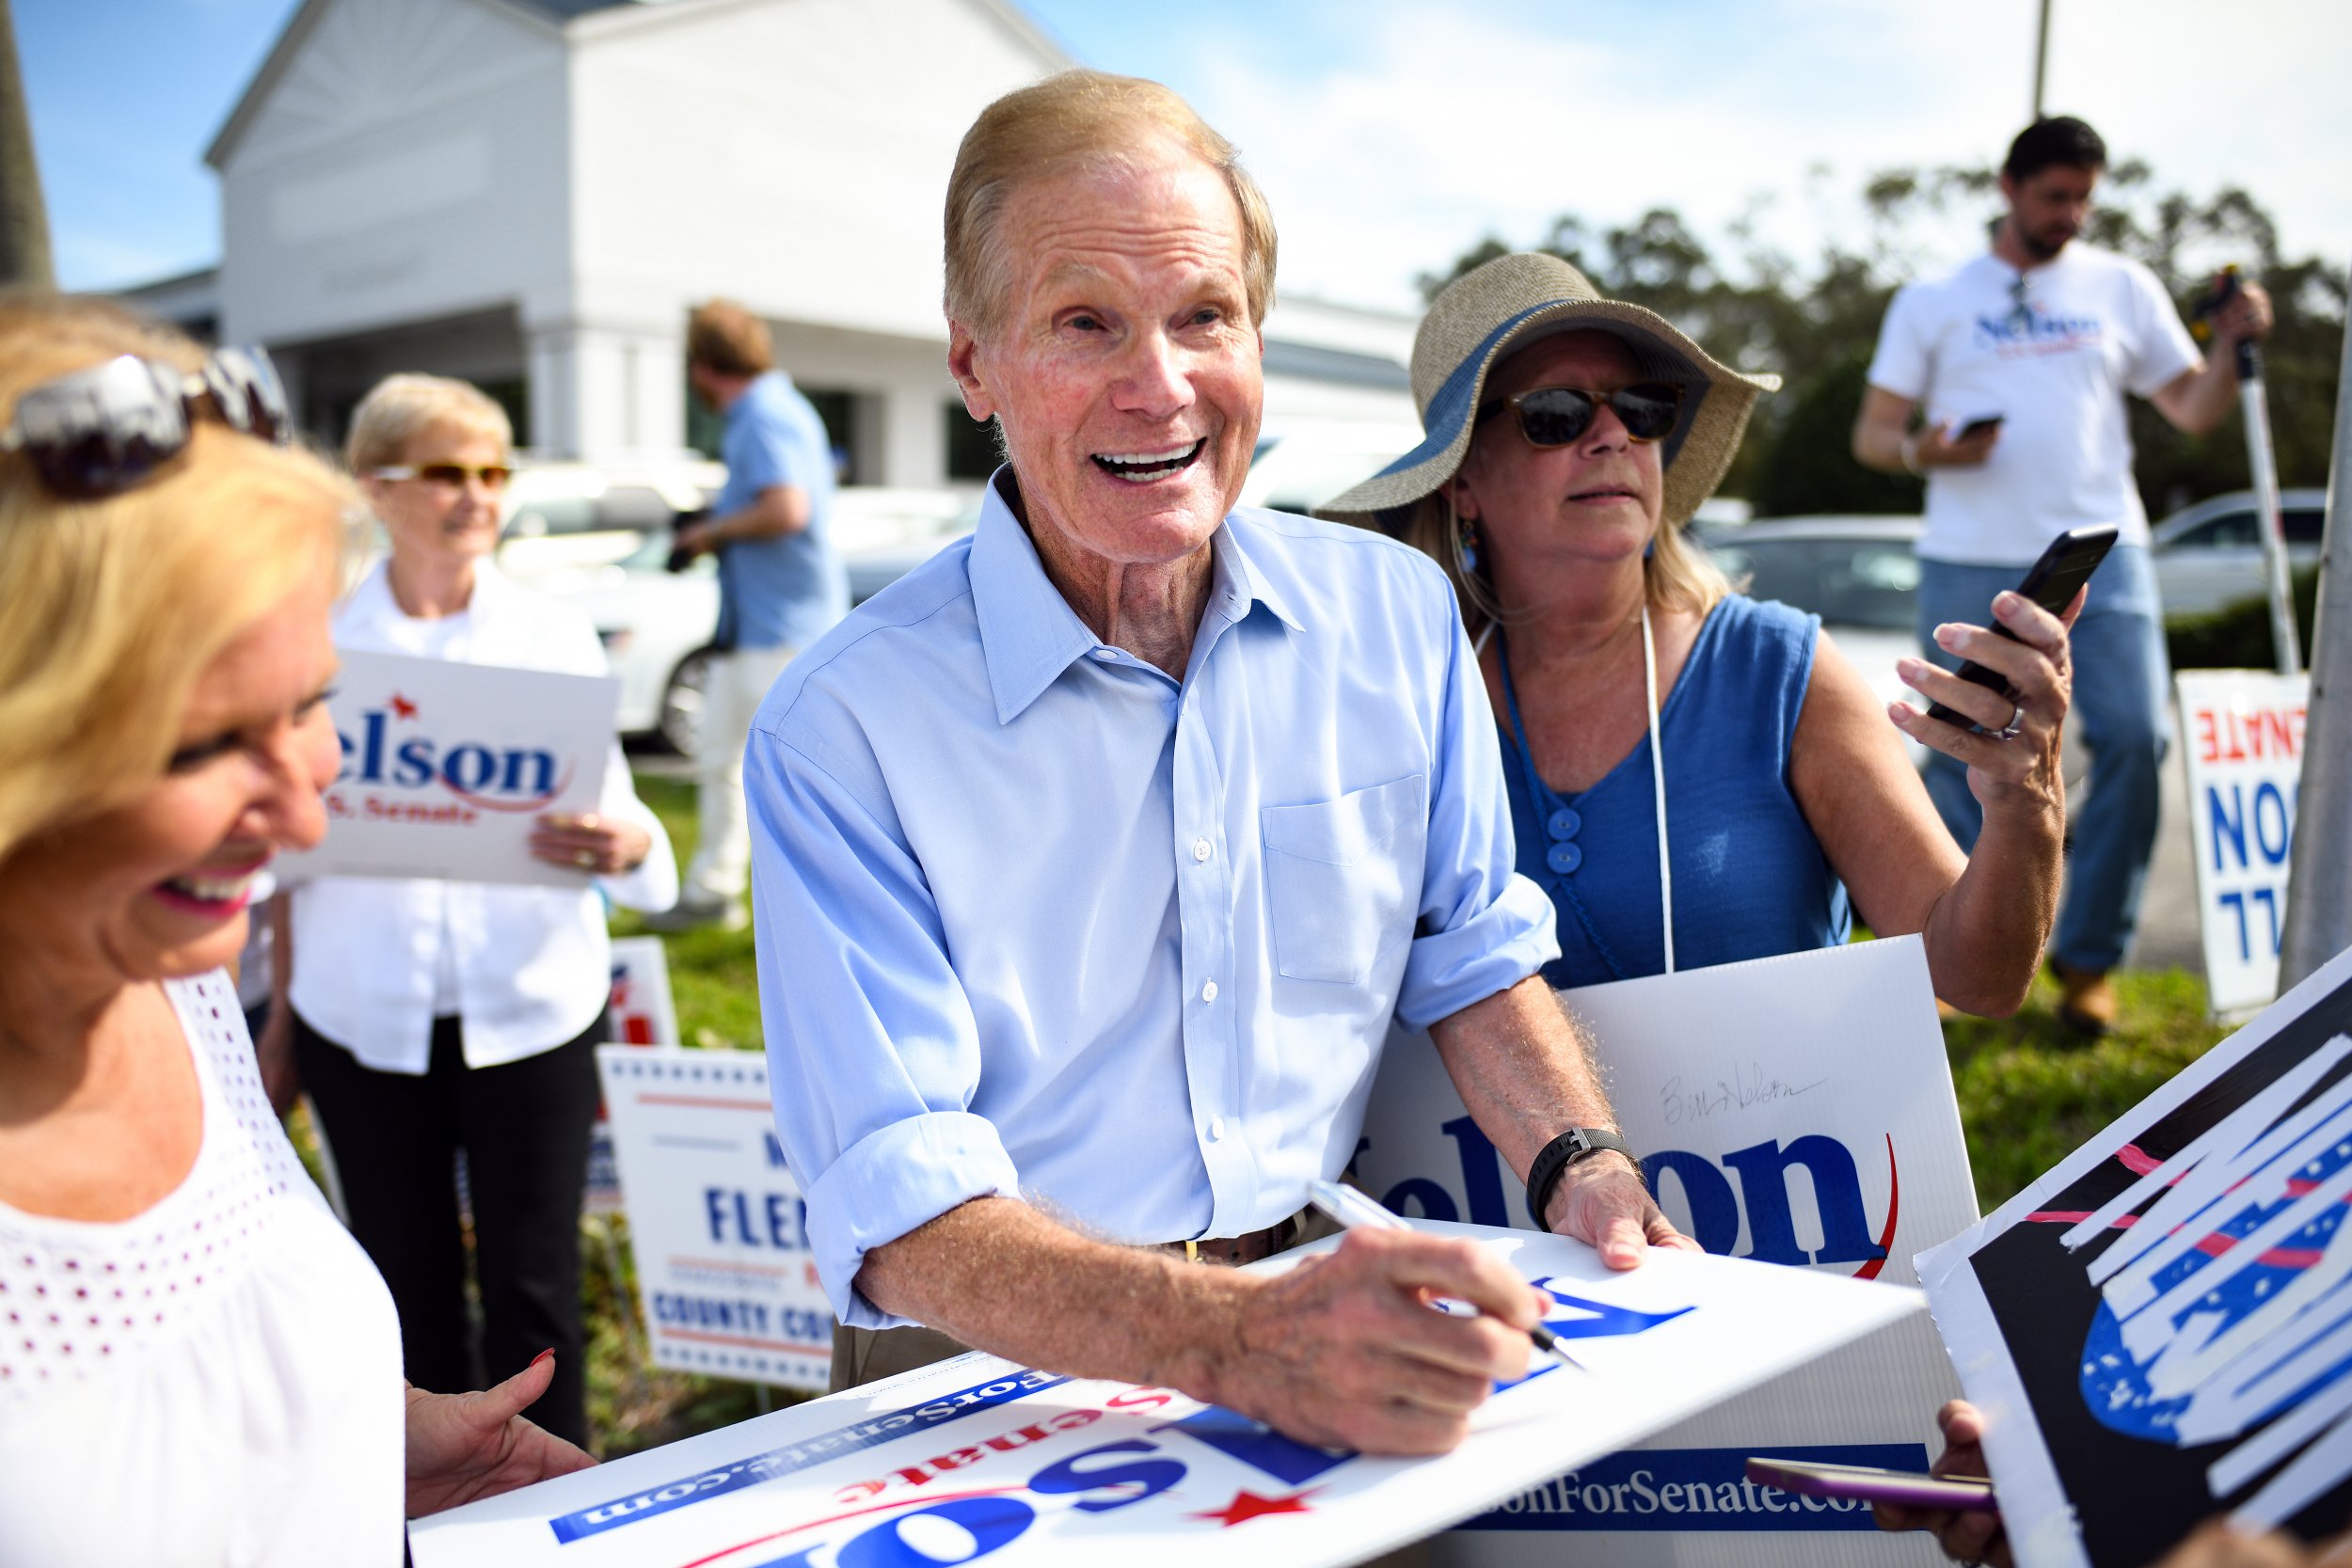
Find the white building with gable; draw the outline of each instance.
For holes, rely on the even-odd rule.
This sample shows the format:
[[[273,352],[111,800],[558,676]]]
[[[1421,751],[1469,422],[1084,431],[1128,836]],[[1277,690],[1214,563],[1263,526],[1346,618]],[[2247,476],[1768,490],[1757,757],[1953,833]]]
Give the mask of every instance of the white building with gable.
[[[219,270],[129,292],[134,299],[230,341],[263,341],[278,356],[310,429],[336,440],[358,396],[386,372],[420,369],[473,379],[518,411],[530,445],[545,453],[598,460],[679,449],[689,431],[682,334],[691,305],[717,294],[738,298],[771,320],[780,361],[819,405],[855,483],[926,486],[981,477],[992,460],[985,436],[965,418],[945,369],[939,223],[956,145],[979,109],[1001,93],[1072,63],[1009,0],[305,0],[206,152],[222,183],[223,253]],[[1267,321],[1267,421],[1412,420],[1406,372],[1411,317],[1283,301]]]

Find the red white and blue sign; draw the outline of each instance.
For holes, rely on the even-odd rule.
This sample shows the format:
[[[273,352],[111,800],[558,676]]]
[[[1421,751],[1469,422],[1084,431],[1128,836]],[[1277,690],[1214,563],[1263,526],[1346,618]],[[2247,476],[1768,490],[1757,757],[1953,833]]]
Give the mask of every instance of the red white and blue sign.
[[[762,1053],[606,1045],[596,1053],[652,1356],[659,1367],[817,1391],[828,1385],[834,1318],[822,1291],[805,1229],[805,1206],[774,1136],[765,1056]]]
[[[1917,1313],[1917,1292],[1720,1259],[1667,1254],[1629,1274],[1612,1274],[1582,1243],[1530,1234],[1470,1230],[1561,1303],[1549,1326],[1572,1343],[1579,1369],[1548,1364],[1489,1399],[1465,1445],[1447,1456],[1406,1461],[1311,1447],[1172,1389],[1073,1379],[976,1354],[411,1524],[411,1550],[419,1568],[938,1568],[1081,1561],[1198,1568],[1205,1549],[1229,1568],[1335,1568],[1420,1538],[1779,1371]]]
[[[1975,1223],[1973,1184],[1920,939],[1906,937],[1565,991],[1561,999],[1590,1034],[1620,1124],[1666,1214],[1710,1253],[1857,1279],[1914,1284],[1911,1256]],[[1432,1544],[1436,1563],[1519,1568],[1585,1559],[1632,1565],[1813,1568],[1821,1562],[1924,1565],[1940,1560],[1927,1538],[1877,1534],[1867,1511],[1743,1485],[1743,1458],[1765,1454],[1923,1470],[1939,1446],[1931,1416],[1959,1387],[1929,1322],[1916,1319],[1664,1433],[1651,1444],[1557,1477]],[[1469,1117],[1425,1035],[1392,1033],[1368,1111],[1355,1171],[1367,1190],[1399,1213],[1533,1227],[1524,1188]]]
[[[323,795],[329,832],[319,849],[280,858],[281,882],[321,876],[370,876],[583,886],[587,874],[532,857],[527,842],[539,816],[594,811],[614,746],[618,681],[611,678],[345,650],[328,706],[339,736],[342,766]]]

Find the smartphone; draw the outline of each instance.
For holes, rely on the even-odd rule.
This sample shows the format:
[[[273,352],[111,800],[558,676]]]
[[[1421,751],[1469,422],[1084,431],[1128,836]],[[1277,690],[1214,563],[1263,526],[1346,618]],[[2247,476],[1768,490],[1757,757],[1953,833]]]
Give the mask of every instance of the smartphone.
[[[1986,432],[1998,429],[2004,421],[2006,416],[1997,413],[1974,417],[1966,420],[1948,438],[1952,443],[1971,438]]]
[[[2016,592],[2055,615],[2062,613],[2117,541],[2119,530],[2112,524],[2089,526],[2069,531],[2054,540],[2019,583]],[[1955,673],[1962,679],[2007,695],[2013,701],[2016,694],[2004,676],[1971,660],[1963,662]],[[1927,717],[1977,731],[1981,728],[1956,711],[1937,702],[1929,708]],[[1988,608],[1987,623],[1996,634],[2015,641],[2014,634],[1991,617]]]
[[[1793,1493],[1928,1509],[1998,1513],[1992,1482],[1988,1478],[1931,1474],[1753,1456],[1745,1462],[1745,1476],[1752,1482]]]

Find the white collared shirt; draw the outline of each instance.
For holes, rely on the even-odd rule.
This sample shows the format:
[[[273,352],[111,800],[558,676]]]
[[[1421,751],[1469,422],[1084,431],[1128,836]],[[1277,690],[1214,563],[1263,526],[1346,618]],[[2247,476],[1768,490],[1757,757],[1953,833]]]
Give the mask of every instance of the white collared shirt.
[[[292,1005],[309,1024],[375,1070],[421,1076],[427,1070],[438,976],[453,974],[455,1011],[463,1020],[464,1056],[469,1068],[501,1065],[552,1049],[579,1036],[608,1005],[612,958],[602,891],[628,908],[661,910],[675,901],[679,881],[673,849],[660,822],[634,794],[629,768],[615,741],[597,811],[646,829],[653,847],[640,867],[582,889],[412,879],[324,878],[303,884],[291,895],[293,945]],[[484,562],[460,630],[408,617],[398,607],[380,562],[337,610],[333,636],[339,648],[593,675],[608,673],[603,651],[589,618],[574,605],[526,591]]]

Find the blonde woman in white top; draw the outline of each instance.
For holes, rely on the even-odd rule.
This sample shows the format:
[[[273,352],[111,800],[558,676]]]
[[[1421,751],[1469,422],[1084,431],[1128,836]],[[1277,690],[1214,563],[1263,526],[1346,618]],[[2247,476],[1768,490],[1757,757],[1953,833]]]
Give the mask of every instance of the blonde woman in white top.
[[[265,359],[227,350],[208,357],[183,340],[90,302],[0,299],[0,1562],[397,1564],[404,1519],[590,1463],[517,1415],[547,1384],[545,1363],[484,1395],[438,1396],[403,1388],[392,1305],[373,1268],[337,1225],[268,1110],[227,964],[244,942],[248,889],[278,849],[315,844],[337,749],[322,703],[335,665],[326,621],[349,490],[314,460],[260,440],[284,425],[282,404]]]
[[[667,834],[634,792],[616,740],[596,813],[541,819],[533,853],[583,874],[574,888],[409,879],[325,878],[292,890],[286,948],[291,985],[264,1035],[263,1060],[275,1059],[280,1018],[338,1166],[346,1215],[399,1305],[407,1375],[429,1386],[470,1381],[474,1354],[453,1164],[465,1153],[473,1219],[484,1374],[504,1377],[552,1346],[559,1371],[536,1417],[552,1433],[586,1443],[578,1226],[598,1087],[593,1053],[604,1032],[612,973],[605,898],[642,910],[668,908],[678,881]],[[372,390],[356,411],[346,453],[391,545],[334,616],[338,648],[581,674],[606,673],[600,640],[581,609],[514,584],[493,565],[512,437],[500,405],[462,381],[397,374]]]

